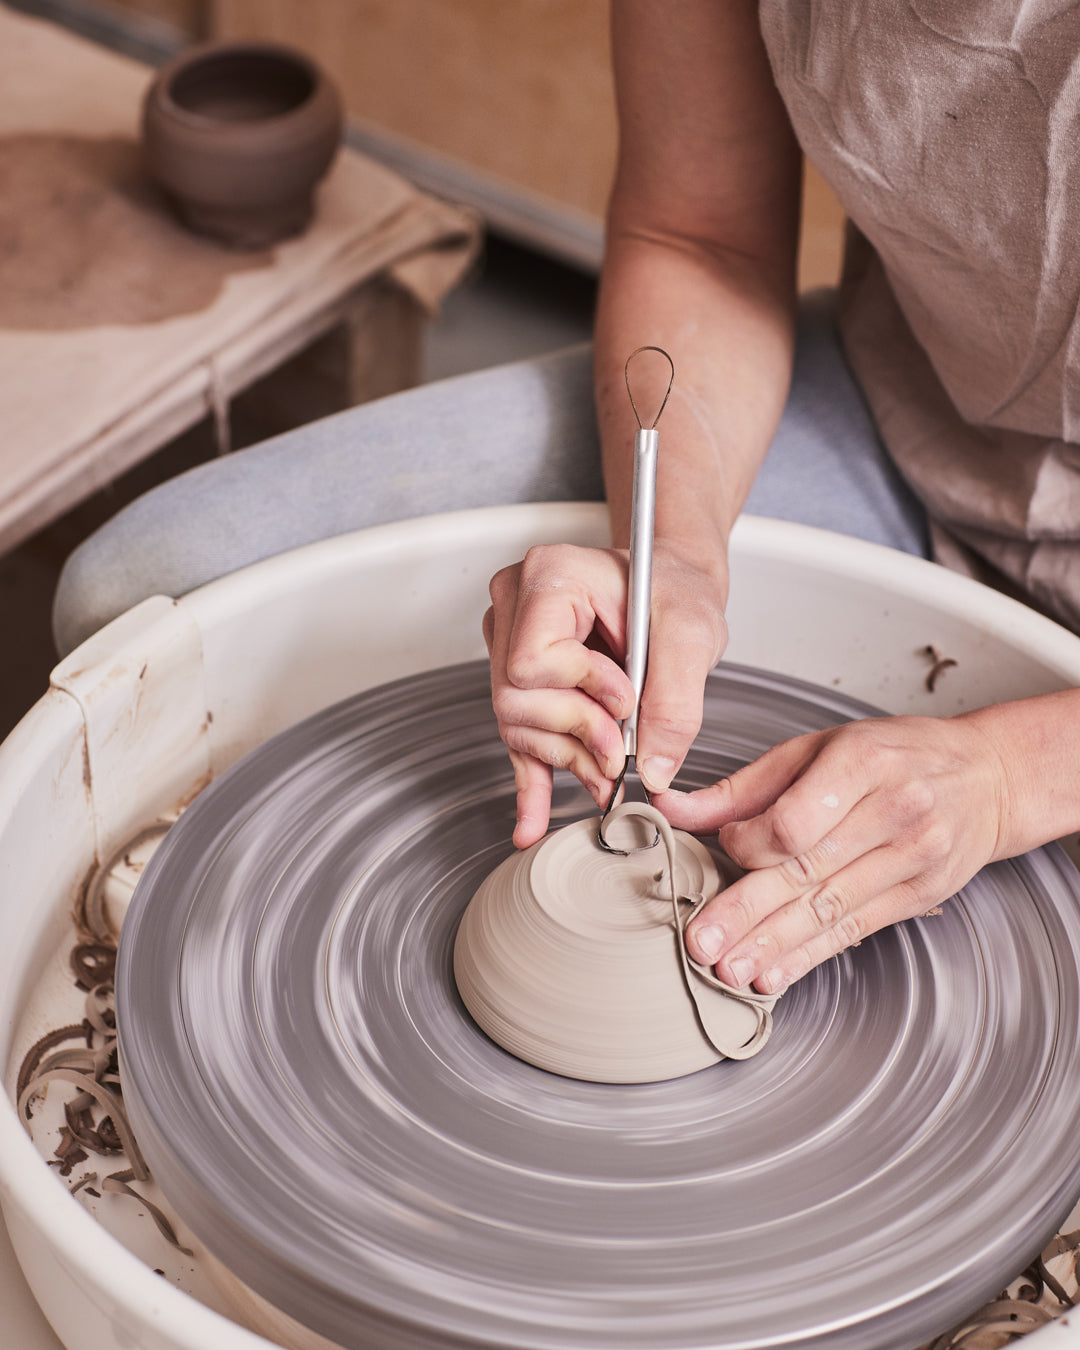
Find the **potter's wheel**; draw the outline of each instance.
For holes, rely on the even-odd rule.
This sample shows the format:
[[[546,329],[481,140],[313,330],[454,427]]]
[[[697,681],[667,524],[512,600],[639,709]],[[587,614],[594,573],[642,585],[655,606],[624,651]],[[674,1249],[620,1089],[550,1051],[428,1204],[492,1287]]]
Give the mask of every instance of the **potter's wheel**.
[[[265,744],[205,791],[169,834],[142,879],[124,928],[117,988],[126,1095],[141,1142],[161,1186],[191,1227],[247,1283],[303,1322],[351,1347],[506,1346],[619,1350],[788,1344],[913,1346],[998,1291],[1053,1233],[1080,1187],[1073,1123],[1080,1112],[1080,888],[1072,864],[1055,848],[986,869],[940,916],[889,929],[803,979],[779,1003],[773,1041],[754,1061],[724,1063],[674,1082],[629,1087],[573,1082],[524,1065],[490,1043],[463,1012],[450,976],[456,922],[479,883],[510,850],[514,782],[490,712],[487,665],[479,662],[402,681],[322,712]],[[704,729],[682,779],[703,785],[782,738],[867,711],[835,693],[729,665],[709,679]],[[562,785],[556,797],[564,819],[593,810],[581,791]]]

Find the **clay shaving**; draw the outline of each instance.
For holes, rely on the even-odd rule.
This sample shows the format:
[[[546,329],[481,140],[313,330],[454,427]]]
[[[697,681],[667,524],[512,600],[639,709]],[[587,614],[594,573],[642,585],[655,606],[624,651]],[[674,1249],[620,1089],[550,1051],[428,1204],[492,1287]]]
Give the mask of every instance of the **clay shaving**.
[[[134,1199],[144,1206],[164,1238],[182,1253],[188,1256],[193,1256],[192,1250],[182,1245],[179,1241],[171,1222],[161,1209],[132,1188],[129,1183],[137,1177],[134,1168],[107,1175],[102,1184],[103,1191],[127,1196]]]
[[[187,1256],[193,1253],[180,1243],[170,1220],[157,1206],[129,1184],[151,1180],[125,1111],[118,1062],[114,986],[118,934],[111,926],[104,901],[104,883],[123,853],[98,870],[83,894],[75,914],[76,940],[68,961],[75,985],[86,994],[83,1020],[45,1033],[25,1054],[16,1081],[19,1114],[30,1131],[35,1100],[53,1084],[65,1083],[77,1090],[64,1103],[65,1121],[49,1162],[65,1178],[92,1156],[125,1158],[129,1166],[105,1175],[99,1192],[89,1184],[100,1179],[94,1170],[81,1175],[71,1186],[71,1193],[100,1197],[102,1191],[127,1196],[142,1205],[166,1240]],[[143,832],[124,849],[125,854],[145,839],[164,832],[163,824]]]
[[[1080,1293],[1080,1229],[1056,1236],[1035,1262],[1007,1289],[994,1300],[933,1341],[926,1344],[921,1350],[999,1350],[1056,1319],[1075,1307]]]
[[[919,654],[928,658],[932,664],[925,678],[925,686],[928,692],[934,693],[938,681],[945,670],[959,665],[955,659],[941,656],[937,648],[932,644],[928,644],[920,649]]]

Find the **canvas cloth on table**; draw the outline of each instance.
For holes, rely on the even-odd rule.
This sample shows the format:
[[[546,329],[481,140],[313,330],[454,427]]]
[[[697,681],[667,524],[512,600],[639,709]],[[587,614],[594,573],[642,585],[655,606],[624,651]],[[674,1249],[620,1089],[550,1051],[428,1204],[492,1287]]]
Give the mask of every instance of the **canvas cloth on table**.
[[[840,315],[846,349],[890,452],[929,511],[937,558],[1012,591],[1080,631],[1080,214],[1080,9],[1070,0],[908,0],[761,0],[760,17],[775,77],[804,150],[834,188],[858,232],[848,255]]]
[[[142,171],[138,141],[142,98],[153,71],[41,21],[0,8],[0,407],[3,413],[0,466],[3,497],[16,496],[125,419],[138,418],[139,409],[166,421],[169,401],[201,389],[209,405],[260,341],[379,274],[390,275],[429,309],[457,282],[475,254],[478,228],[471,214],[420,193],[400,177],[360,155],[343,150],[317,190],[314,220],[304,234],[252,255],[237,253],[187,231]]]

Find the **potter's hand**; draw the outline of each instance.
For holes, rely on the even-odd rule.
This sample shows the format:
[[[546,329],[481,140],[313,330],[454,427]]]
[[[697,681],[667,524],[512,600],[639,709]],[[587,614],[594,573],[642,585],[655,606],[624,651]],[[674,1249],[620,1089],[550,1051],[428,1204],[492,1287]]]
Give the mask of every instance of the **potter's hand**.
[[[516,846],[524,848],[541,838],[548,828],[553,766],[571,770],[601,807],[605,805],[624,760],[619,721],[633,709],[633,688],[621,665],[624,653],[627,558],[625,552],[553,545],[533,548],[522,562],[498,572],[490,584],[492,604],[484,618],[484,632],[491,660],[493,703],[501,735],[511,754],[517,791]],[[727,637],[722,608],[723,585],[657,540],[654,550],[649,670],[639,715],[637,768],[648,788],[662,792],[675,774],[700,726],[705,676],[720,657]]]
[[[776,993],[825,959],[890,923],[928,912],[960,889],[987,861],[1007,855],[1008,779],[994,736],[987,735],[977,716],[948,718],[902,717],[861,721],[786,741],[714,786],[687,794],[667,793],[655,800],[673,825],[700,833],[718,829],[720,844],[747,873],[702,910],[686,934],[693,958],[715,967],[720,979],[739,987],[753,983],[762,992]]]

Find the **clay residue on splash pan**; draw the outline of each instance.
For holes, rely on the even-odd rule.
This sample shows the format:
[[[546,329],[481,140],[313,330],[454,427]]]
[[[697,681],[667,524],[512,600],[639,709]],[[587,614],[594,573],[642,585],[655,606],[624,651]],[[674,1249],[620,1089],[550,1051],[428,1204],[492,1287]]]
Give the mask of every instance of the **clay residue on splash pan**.
[[[0,138],[0,328],[20,330],[72,330],[105,325],[143,325],[201,311],[215,303],[230,273],[268,266],[273,260],[273,250],[239,254],[187,230],[176,218],[163,193],[144,175],[138,142],[119,138],[92,139],[50,134],[26,134]]]
[[[497,1043],[524,1061],[564,1076],[597,1082],[640,1083],[674,1079],[729,1058],[745,1058],[761,1049],[769,1038],[774,998],[729,988],[687,959],[681,934],[689,912],[722,889],[722,878],[709,851],[691,835],[673,831],[656,809],[633,804],[614,809],[603,824],[607,844],[637,850],[622,854],[605,851],[598,842],[596,819],[578,821],[504,861],[482,884],[465,913],[455,942],[454,969],[459,994],[475,1021]],[[654,829],[660,837],[655,847],[640,848]]]

